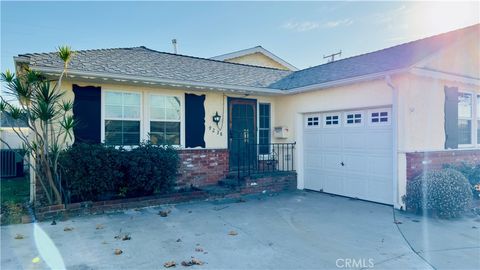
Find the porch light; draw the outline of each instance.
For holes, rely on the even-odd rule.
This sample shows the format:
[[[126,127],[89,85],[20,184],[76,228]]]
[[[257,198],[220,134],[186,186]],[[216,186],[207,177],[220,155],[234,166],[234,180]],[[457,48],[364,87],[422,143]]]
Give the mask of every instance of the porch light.
[[[217,128],[221,119],[221,117],[218,113],[218,112],[217,110],[215,114],[212,118],[213,122],[217,125]]]

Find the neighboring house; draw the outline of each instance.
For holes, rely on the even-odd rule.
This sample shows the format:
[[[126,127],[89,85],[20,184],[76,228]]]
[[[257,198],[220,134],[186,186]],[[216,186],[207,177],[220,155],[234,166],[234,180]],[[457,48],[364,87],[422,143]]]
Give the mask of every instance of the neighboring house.
[[[9,147],[13,149],[22,149],[22,145],[23,141],[20,138],[15,131],[19,132],[23,132],[24,134],[28,134],[28,127],[26,122],[17,119],[13,119],[9,114],[5,113],[0,113],[0,149],[8,149]],[[5,141],[8,145],[8,146],[4,143]]]
[[[188,179],[182,179],[182,183],[199,186],[215,183],[253,154],[255,162],[273,159],[279,164],[292,161],[298,174],[298,188],[315,190],[389,204],[399,207],[403,205],[401,198],[406,193],[406,182],[424,169],[441,167],[443,163],[463,161],[480,161],[480,24],[439,35],[305,69],[299,70],[260,47],[208,59],[161,52],[142,47],[77,51],[69,67],[69,76],[63,85],[69,97],[74,100],[74,114],[79,124],[75,130],[76,141],[99,143],[133,145],[149,139],[158,144],[181,145],[183,163],[196,170]],[[22,54],[14,58],[17,68],[23,65],[50,75],[58,74],[63,66],[55,53]],[[281,143],[296,143],[295,151],[279,151]],[[257,143],[263,144],[246,155],[240,148]]]

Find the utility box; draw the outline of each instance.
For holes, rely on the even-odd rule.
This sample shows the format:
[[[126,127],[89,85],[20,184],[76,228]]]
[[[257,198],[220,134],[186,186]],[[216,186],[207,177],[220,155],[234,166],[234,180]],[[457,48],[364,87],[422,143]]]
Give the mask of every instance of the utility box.
[[[278,127],[274,127],[274,138],[281,139],[287,139],[289,134],[289,129],[285,126],[276,126]]]

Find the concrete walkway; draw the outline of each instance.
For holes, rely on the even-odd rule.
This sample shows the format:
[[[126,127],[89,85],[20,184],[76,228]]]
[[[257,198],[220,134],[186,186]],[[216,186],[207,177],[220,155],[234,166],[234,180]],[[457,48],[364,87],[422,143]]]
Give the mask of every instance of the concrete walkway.
[[[1,228],[1,269],[49,269],[48,265],[61,268],[62,263],[69,269],[163,269],[165,262],[174,260],[177,264],[176,269],[188,269],[179,263],[196,258],[205,263],[189,267],[195,269],[358,269],[362,268],[389,269],[433,269],[430,265],[413,252],[394,223],[392,207],[312,192],[299,192],[270,196],[250,197],[244,202],[198,202],[161,208],[171,210],[167,218],[157,215],[160,208],[151,208],[127,211],[123,213],[75,218],[53,225],[49,223],[39,223],[36,230],[32,224],[6,226]],[[414,237],[413,246],[422,253],[429,252],[432,266],[442,255],[441,251],[432,253],[437,243],[433,234],[441,236],[449,235],[444,241],[461,243],[469,239],[464,245],[478,248],[479,238],[470,238],[472,231],[471,224],[443,222],[431,227],[430,248],[424,248],[417,227],[423,225],[407,215],[397,214],[406,237]],[[450,264],[440,263],[438,269],[450,269],[452,265],[459,269],[480,269],[477,259],[460,256],[458,261],[452,260]],[[113,237],[126,232],[132,239],[123,241]],[[124,252],[120,255],[114,254],[114,249],[120,249]],[[24,239],[14,239],[17,234],[22,234]],[[41,260],[35,263],[31,260],[38,256]],[[457,234],[451,234],[451,229],[458,230]],[[72,231],[63,231],[68,226]],[[467,220],[478,225],[478,221]],[[453,249],[461,247],[452,244]]]

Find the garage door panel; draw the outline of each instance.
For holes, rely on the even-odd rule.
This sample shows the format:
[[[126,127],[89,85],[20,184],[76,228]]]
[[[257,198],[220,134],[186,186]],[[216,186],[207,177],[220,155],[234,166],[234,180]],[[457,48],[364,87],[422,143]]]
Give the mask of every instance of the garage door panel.
[[[393,158],[392,151],[393,141],[391,125],[377,125],[369,122],[367,110],[361,111],[364,117],[362,125],[345,126],[344,122],[337,126],[324,127],[320,125],[314,128],[305,127],[304,138],[304,148],[305,188],[367,200],[391,204],[393,196],[392,191]],[[316,113],[322,120],[323,114]],[[345,112],[338,112],[340,116]],[[340,166],[343,161],[344,166]]]

